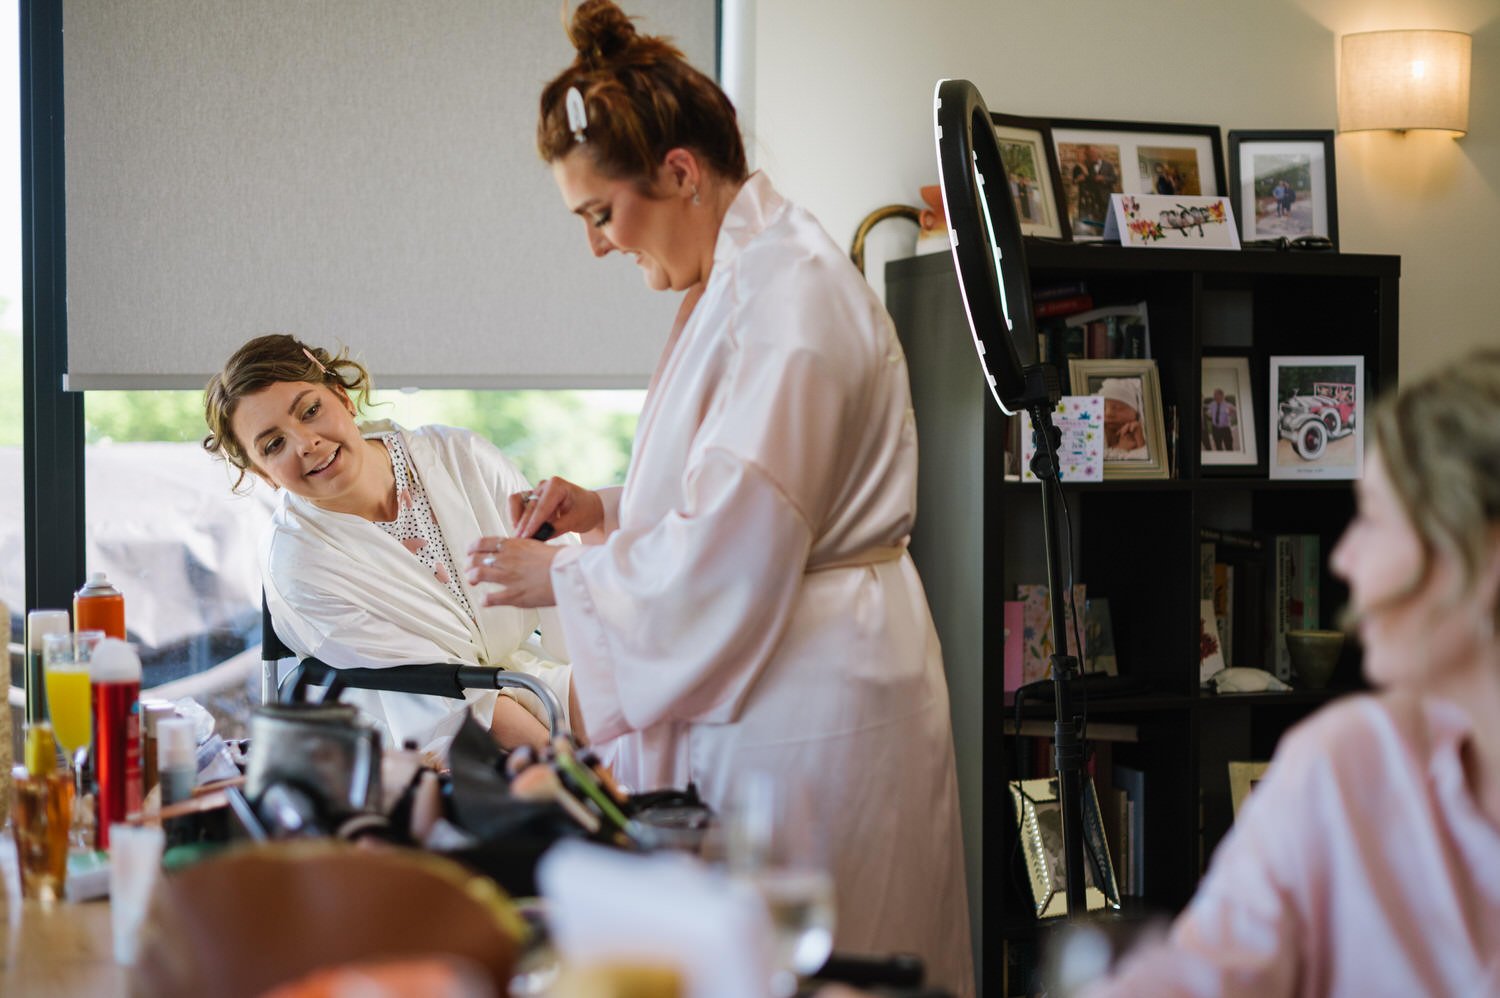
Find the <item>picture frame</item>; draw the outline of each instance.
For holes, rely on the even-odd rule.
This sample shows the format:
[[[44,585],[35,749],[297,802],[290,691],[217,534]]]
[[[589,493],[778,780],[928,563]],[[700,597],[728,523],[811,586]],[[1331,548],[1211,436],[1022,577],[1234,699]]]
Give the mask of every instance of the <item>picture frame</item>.
[[[1324,356],[1274,356],[1269,359],[1269,392],[1268,477],[1275,479],[1356,479],[1363,476],[1364,358],[1360,355]]]
[[[1228,133],[1231,200],[1244,243],[1285,242],[1291,248],[1316,248],[1338,250],[1338,234],[1336,175],[1333,130],[1232,130]]]
[[[1033,894],[1035,915],[1039,918],[1049,918],[1067,914],[1066,871],[1063,858],[1062,811],[1057,777],[1009,781],[1017,829]],[[1119,888],[1108,847],[1093,779],[1084,779],[1082,794],[1085,890],[1085,903],[1088,910],[1121,908]]]
[[[1270,764],[1263,761],[1231,761],[1227,762],[1233,815],[1237,820],[1243,804],[1255,786],[1263,777]]]
[[[1072,394],[1104,395],[1104,423],[1105,445],[1103,467],[1104,480],[1156,479],[1170,476],[1161,391],[1156,361],[1152,359],[1072,359],[1067,363]]]
[[[1259,462],[1254,397],[1248,358],[1241,356],[1203,356],[1201,362],[1200,395],[1200,463],[1205,466],[1247,465],[1256,466]]]
[[[1221,129],[1215,125],[1136,122],[1058,118],[1049,120],[1064,209],[1065,227],[1074,241],[1100,241],[1111,206],[1109,194],[1172,194],[1216,196],[1226,194]]]
[[[1057,161],[1048,120],[992,112],[990,116],[1011,190],[1022,235],[1067,241],[1066,213]]]

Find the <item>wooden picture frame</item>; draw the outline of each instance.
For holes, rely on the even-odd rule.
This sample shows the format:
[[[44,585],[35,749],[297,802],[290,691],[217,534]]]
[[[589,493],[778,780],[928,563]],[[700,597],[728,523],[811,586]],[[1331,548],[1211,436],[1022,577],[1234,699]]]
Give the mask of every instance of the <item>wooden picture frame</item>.
[[[1066,227],[1074,241],[1100,241],[1112,193],[1145,194],[1222,195],[1226,193],[1221,129],[1216,125],[1134,122],[1060,118],[1049,120],[1065,209]]]
[[[1203,356],[1201,362],[1200,395],[1200,463],[1205,466],[1245,465],[1254,466],[1259,463],[1254,397],[1248,357]]]
[[[1364,359],[1361,355],[1323,356],[1274,356],[1269,359],[1270,373],[1267,403],[1270,419],[1268,441],[1268,476],[1273,479],[1285,478],[1359,479],[1363,473],[1363,427],[1365,411]]]
[[[1068,361],[1069,377],[1073,394],[1096,394],[1105,396],[1104,428],[1105,446],[1103,468],[1105,480],[1149,479],[1168,478],[1170,474],[1160,385],[1156,362],[1152,359],[1117,359],[1103,360],[1073,359]]]
[[[1067,240],[1066,209],[1048,120],[992,112],[990,116],[1010,185],[1022,235]]]
[[[1233,130],[1228,133],[1231,201],[1244,243],[1271,243],[1296,248],[1338,250],[1338,231],[1334,133],[1330,130],[1259,131]]]

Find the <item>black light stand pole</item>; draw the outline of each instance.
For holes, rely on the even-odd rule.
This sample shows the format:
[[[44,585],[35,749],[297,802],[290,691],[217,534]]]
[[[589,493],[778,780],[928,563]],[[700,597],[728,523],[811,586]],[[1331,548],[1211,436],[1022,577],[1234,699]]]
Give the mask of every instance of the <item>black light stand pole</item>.
[[[1054,738],[1064,845],[1065,898],[1070,921],[1086,916],[1082,805],[1084,762],[1082,717],[1076,717],[1072,704],[1073,682],[1078,673],[1078,661],[1067,654],[1067,604],[1060,542],[1069,525],[1058,516],[1063,503],[1055,457],[1061,439],[1051,414],[1061,392],[1057,371],[1050,364],[1023,364],[1021,356],[1035,357],[1036,339],[1024,242],[990,113],[976,87],[967,80],[939,80],[934,93],[934,129],[943,199],[950,230],[950,245],[971,333],[994,400],[1006,414],[1030,413],[1038,446],[1030,467],[1040,481],[1054,652],[1051,658],[1056,716]]]
[[[1060,432],[1052,422],[1050,403],[1036,403],[1029,407],[1037,447],[1029,465],[1042,487],[1042,507],[1054,654],[1051,658],[1055,710],[1054,747],[1064,843],[1065,890],[1068,920],[1076,920],[1086,915],[1082,805],[1084,762],[1084,747],[1072,702],[1072,682],[1078,671],[1077,659],[1067,654],[1067,577],[1062,570],[1061,531],[1068,528],[1059,518],[1061,486],[1057,478],[1056,451],[1060,443]]]

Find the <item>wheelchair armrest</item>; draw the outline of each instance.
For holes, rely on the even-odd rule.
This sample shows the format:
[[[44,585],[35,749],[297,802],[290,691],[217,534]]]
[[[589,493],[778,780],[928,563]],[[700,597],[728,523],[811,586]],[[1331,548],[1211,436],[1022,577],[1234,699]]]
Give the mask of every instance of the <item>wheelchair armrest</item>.
[[[312,686],[328,686],[325,698],[336,698],[343,689],[354,688],[461,698],[466,688],[492,689],[515,688],[531,691],[541,701],[549,719],[549,734],[553,737],[567,733],[565,716],[555,694],[546,684],[524,673],[480,666],[445,663],[403,665],[384,668],[335,668],[316,658],[303,658],[288,674],[281,687],[281,701],[287,703],[300,702]]]

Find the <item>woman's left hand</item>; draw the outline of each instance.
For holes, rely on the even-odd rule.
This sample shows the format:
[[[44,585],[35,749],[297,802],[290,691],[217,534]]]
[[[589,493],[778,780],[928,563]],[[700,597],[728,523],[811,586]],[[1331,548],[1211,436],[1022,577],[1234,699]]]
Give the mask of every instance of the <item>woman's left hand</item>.
[[[552,606],[555,601],[550,575],[550,567],[559,550],[556,546],[529,539],[482,537],[470,547],[467,577],[470,584],[490,583],[502,586],[500,590],[486,593],[483,600],[486,606],[505,605],[529,608]]]

